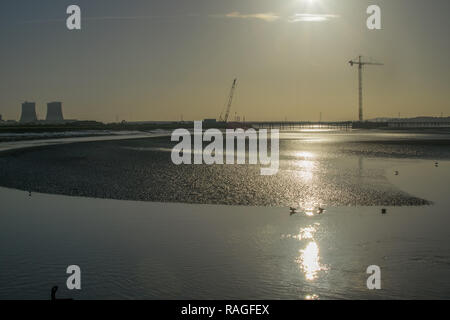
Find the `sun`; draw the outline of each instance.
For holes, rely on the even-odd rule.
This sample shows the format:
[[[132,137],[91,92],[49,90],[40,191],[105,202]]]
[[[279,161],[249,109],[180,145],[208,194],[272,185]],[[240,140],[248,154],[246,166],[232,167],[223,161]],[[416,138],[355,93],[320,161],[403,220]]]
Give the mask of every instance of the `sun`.
[[[320,3],[320,0],[296,0],[297,3],[300,3],[305,5],[310,6],[316,5]]]
[[[288,6],[297,8],[298,9],[300,7],[304,9],[307,8],[312,8],[317,6],[321,7],[322,5],[322,0],[292,0],[287,3],[289,3]]]

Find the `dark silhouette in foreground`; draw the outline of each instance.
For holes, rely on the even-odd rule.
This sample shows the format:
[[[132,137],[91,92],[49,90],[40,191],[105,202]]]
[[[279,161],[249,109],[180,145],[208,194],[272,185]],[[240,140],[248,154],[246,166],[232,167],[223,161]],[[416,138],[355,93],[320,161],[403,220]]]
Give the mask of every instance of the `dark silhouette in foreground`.
[[[51,300],[54,301],[70,301],[74,299],[68,298],[64,299],[60,299],[56,298],[56,293],[58,289],[58,286],[54,286],[53,288],[52,286],[51,293]]]

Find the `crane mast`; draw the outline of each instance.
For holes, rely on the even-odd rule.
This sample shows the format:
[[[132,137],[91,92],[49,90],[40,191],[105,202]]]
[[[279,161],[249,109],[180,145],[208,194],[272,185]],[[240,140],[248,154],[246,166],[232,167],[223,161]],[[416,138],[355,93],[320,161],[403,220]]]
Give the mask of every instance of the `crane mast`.
[[[222,122],[227,122],[228,120],[232,104],[235,90],[237,85],[237,79],[234,79],[230,92],[228,99],[228,102],[226,108],[225,116],[223,118],[221,113],[220,120]]]
[[[359,113],[359,121],[363,122],[363,85],[362,74],[363,66],[366,65],[383,65],[382,63],[370,62],[364,62],[361,55],[357,57],[359,58],[349,61],[350,66],[358,65],[358,85],[359,83],[358,92]]]

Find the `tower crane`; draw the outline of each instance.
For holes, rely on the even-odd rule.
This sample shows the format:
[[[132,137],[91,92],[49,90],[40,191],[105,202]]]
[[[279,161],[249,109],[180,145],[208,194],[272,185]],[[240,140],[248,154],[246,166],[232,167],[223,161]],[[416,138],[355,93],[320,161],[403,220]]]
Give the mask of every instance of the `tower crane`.
[[[225,115],[221,114],[219,120],[221,122],[227,122],[229,117],[230,112],[235,90],[237,86],[237,79],[234,79],[232,85],[228,99],[228,102],[225,111]]]
[[[362,82],[362,70],[364,65],[379,65],[377,66],[383,65],[382,63],[363,61],[363,56],[359,56],[355,59],[348,62],[351,66],[358,65],[358,69],[359,89],[359,121],[363,121],[363,101]]]

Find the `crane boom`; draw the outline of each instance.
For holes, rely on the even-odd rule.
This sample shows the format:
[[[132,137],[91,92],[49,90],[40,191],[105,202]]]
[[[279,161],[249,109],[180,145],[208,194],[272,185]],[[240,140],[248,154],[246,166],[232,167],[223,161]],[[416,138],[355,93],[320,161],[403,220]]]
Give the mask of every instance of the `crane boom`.
[[[228,120],[232,104],[235,90],[237,86],[237,79],[234,79],[230,92],[228,99],[227,107],[226,108],[226,112],[224,117],[220,116],[220,121],[227,122]]]

